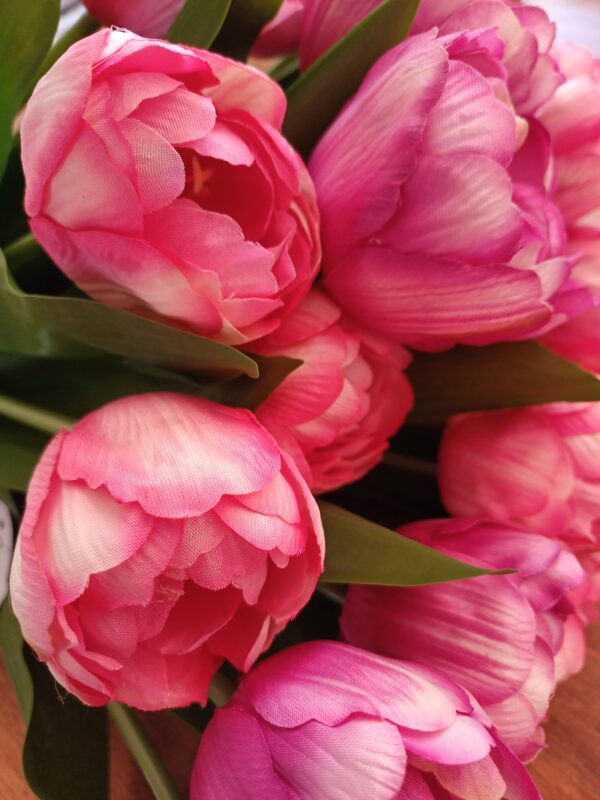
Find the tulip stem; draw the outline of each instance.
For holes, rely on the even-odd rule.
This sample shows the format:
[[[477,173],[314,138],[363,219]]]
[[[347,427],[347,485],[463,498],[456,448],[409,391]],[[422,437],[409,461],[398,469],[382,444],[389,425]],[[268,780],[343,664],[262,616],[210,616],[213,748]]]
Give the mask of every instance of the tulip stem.
[[[66,427],[69,427],[74,424],[74,420],[56,413],[42,409],[6,395],[0,394],[0,415],[45,433],[52,434]]]
[[[180,800],[178,792],[137,719],[129,708],[119,703],[109,703],[108,708],[109,714],[119,730],[138,766],[157,800]]]
[[[226,705],[235,690],[235,687],[230,679],[226,675],[221,672],[215,674],[209,688],[209,697],[211,701],[215,706],[220,707]]]

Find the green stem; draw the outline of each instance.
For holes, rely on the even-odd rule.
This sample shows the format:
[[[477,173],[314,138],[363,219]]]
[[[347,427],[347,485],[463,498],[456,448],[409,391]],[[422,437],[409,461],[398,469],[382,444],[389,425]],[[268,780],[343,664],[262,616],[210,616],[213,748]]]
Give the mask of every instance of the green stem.
[[[33,260],[43,252],[43,249],[31,233],[27,233],[5,246],[3,250],[6,259],[12,270],[18,270],[20,266]]]
[[[66,31],[54,44],[47,54],[32,82],[29,93],[31,93],[40,79],[69,48],[73,44],[83,38],[95,32],[99,27],[99,23],[88,14],[84,13],[71,28]]]
[[[0,394],[0,415],[8,418],[45,433],[53,434],[62,429],[70,426],[74,424],[74,420],[53,412],[45,410],[8,396]]]
[[[109,714],[121,733],[129,749],[157,800],[180,800],[177,790],[142,728],[140,724],[130,709],[118,703],[109,703],[108,708]]]
[[[225,706],[236,689],[228,677],[219,671],[215,675],[209,687],[209,698],[215,706],[220,707]]]

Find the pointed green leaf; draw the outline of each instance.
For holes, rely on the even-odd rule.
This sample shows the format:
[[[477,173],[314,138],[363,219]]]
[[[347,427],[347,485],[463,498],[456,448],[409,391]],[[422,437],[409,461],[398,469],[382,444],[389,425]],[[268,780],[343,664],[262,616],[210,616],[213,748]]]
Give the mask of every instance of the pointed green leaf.
[[[229,11],[232,0],[187,0],[167,33],[166,37],[169,41],[180,44],[185,44],[205,49],[209,48],[221,29]]]
[[[4,258],[0,256],[0,351],[36,356],[55,357],[76,357],[99,355],[94,350],[134,359],[141,362],[215,378],[228,378],[242,373],[253,377],[258,377],[258,367],[254,361],[237,349],[167,325],[87,299],[24,294],[16,285],[9,274]]]
[[[45,800],[108,800],[108,735],[106,710],[85,707],[71,695],[59,696],[56,682],[45,665],[39,662],[23,642],[18,623],[6,600],[0,611],[0,646],[24,716],[27,732],[23,750],[23,767],[28,783],[37,796]]]
[[[218,52],[239,60],[245,60],[261,30],[276,14],[283,0],[232,0],[231,7],[221,31],[215,41],[213,49]]]
[[[529,341],[497,344],[481,348],[471,347],[456,347],[446,352],[434,354],[416,354],[407,374],[415,391],[415,407],[409,419],[413,422],[430,422],[458,413],[533,405],[562,401],[600,401],[600,381],[594,375],[555,355],[538,343]]]
[[[369,69],[381,55],[403,40],[407,36],[420,0],[386,0],[359,23],[343,38],[305,71],[288,89],[288,108],[283,128],[284,134],[304,156],[308,156],[319,138],[333,120],[346,101],[356,92]]]
[[[489,572],[450,558],[435,550],[349,512],[321,499],[319,505],[325,533],[326,545],[325,571],[321,580],[333,583],[351,583],[402,586],[412,586],[451,581],[485,575]]]
[[[58,23],[60,12],[60,0],[0,0],[0,94],[0,177],[2,176],[11,144],[13,121],[26,98],[30,84],[51,45]]]

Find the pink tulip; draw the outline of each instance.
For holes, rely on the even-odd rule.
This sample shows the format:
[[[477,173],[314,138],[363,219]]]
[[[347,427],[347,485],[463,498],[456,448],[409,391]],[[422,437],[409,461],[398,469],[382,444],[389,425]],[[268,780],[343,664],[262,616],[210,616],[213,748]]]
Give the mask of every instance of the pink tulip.
[[[549,52],[555,35],[555,27],[542,9],[502,0],[421,0],[411,32],[417,34],[437,27],[440,36],[466,32],[472,35],[487,29],[496,31],[499,41],[498,54],[502,68],[494,68],[495,76],[506,80],[512,101],[521,114],[529,114],[550,97],[563,78]],[[254,50],[258,55],[279,55],[298,50],[301,69],[306,69],[370,13],[381,4],[381,0],[285,0],[278,14],[262,33]],[[480,70],[487,59],[486,53],[473,51],[470,62]]]
[[[312,184],[298,156],[278,133],[285,110],[284,93],[266,75],[213,53],[141,38],[119,30],[104,30],[74,45],[39,83],[28,106],[22,128],[23,161],[27,181],[26,206],[34,234],[62,270],[82,289],[102,302],[165,321],[227,343],[239,344],[267,334],[298,304],[309,289],[319,265],[318,217]]]
[[[600,303],[600,190],[598,180],[600,172],[600,61],[585,49],[574,45],[562,43],[553,52],[567,80],[537,114],[550,134],[556,158],[556,202],[566,220],[569,251],[581,257],[574,273],[579,281],[590,288]],[[575,317],[546,336],[544,342],[557,353],[580,364],[585,368],[600,375],[600,305]]]
[[[237,800],[241,798],[269,798],[275,800],[445,800],[456,797],[462,800],[542,800],[526,771],[495,733],[487,717],[464,689],[433,669],[380,657],[344,644],[326,641],[305,643],[283,651],[265,661],[244,678],[228,705],[216,712],[202,737],[191,780],[191,800]]]
[[[412,588],[351,585],[348,589],[340,625],[345,641],[382,655],[411,660],[439,670],[472,693],[492,720],[504,742],[524,761],[533,758],[544,744],[543,723],[556,682],[555,660],[565,639],[565,625],[572,617],[577,620],[565,594],[583,583],[584,573],[576,558],[557,542],[505,522],[468,519],[428,520],[399,528],[399,532],[447,554],[488,569],[517,569],[516,575],[488,576],[472,580]]]
[[[156,709],[206,701],[209,682],[224,659],[246,671],[275,636],[309,599],[323,566],[323,534],[317,507],[295,466],[249,411],[225,407],[201,399],[166,393],[126,397],[89,414],[68,431],[62,430],[50,443],[32,477],[10,580],[12,605],[26,639],[60,684],[91,706],[117,699],[138,708]]]
[[[336,0],[284,0],[277,15],[263,30],[255,46],[254,51],[256,55],[265,56],[284,55],[298,49],[301,69],[306,69],[359,22],[380,4],[382,0]]]
[[[257,417],[295,461],[313,492],[329,491],[359,479],[380,461],[391,437],[397,432],[412,405],[412,390],[403,372],[410,362],[410,355],[402,347],[392,345],[360,331],[341,315],[339,308],[319,289],[313,289],[297,310],[285,320],[275,333],[251,346],[255,352],[272,356],[283,355],[301,360],[302,364],[279,385],[257,411]]]
[[[92,16],[105,25],[112,25],[130,30],[142,36],[149,37],[161,37],[165,35],[184,4],[186,0],[81,0]]]
[[[550,537],[561,539],[578,552],[594,551],[600,542],[600,403],[565,403],[510,410],[460,415],[450,420],[443,436],[439,457],[439,481],[443,502],[450,513],[457,516],[476,516],[510,520]]]
[[[478,344],[533,336],[591,305],[590,293],[570,284],[571,259],[564,256],[564,231],[561,216],[546,192],[544,178],[551,154],[539,124],[528,129],[512,110],[504,82],[503,43],[493,28],[436,39],[430,33],[412,37],[380,59],[317,146],[310,163],[322,213],[324,284],[338,303],[363,326],[394,341],[430,351],[457,343]]]

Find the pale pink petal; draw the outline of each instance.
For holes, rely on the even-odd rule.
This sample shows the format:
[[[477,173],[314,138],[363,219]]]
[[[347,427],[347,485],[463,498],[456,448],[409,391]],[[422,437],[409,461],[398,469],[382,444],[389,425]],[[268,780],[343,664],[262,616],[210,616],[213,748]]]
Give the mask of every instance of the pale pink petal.
[[[34,92],[21,126],[22,159],[26,178],[25,208],[29,216],[36,216],[42,211],[46,186],[62,159],[80,123],[91,87],[92,77],[92,67],[109,34],[105,31],[101,31],[74,44],[68,51],[38,83]],[[77,75],[78,79],[73,81],[73,75]]]
[[[454,155],[445,158],[422,157],[414,173],[404,187],[401,212],[386,228],[382,235],[382,240],[391,244],[398,243],[403,252],[425,252],[442,257],[461,259],[473,264],[487,264],[510,259],[521,236],[521,217],[512,202],[512,184],[506,173],[496,162],[478,155]],[[435,204],[430,203],[435,196]]]
[[[334,728],[312,721],[291,730],[264,725],[263,731],[276,771],[285,776],[286,782],[299,800],[339,800],[342,796],[351,800],[362,800],[367,796],[375,800],[394,800],[405,778],[406,756],[401,734],[394,724],[379,720],[354,718]]]
[[[442,730],[433,732],[414,731],[402,729],[402,737],[409,757],[414,755],[439,764],[457,765],[468,764],[485,758],[492,748],[494,741],[487,729],[470,716],[458,715],[454,723]]]
[[[310,163],[310,170],[318,192],[321,207],[327,211],[323,221],[325,241],[333,248],[377,232],[397,209],[402,185],[415,169],[419,145],[429,113],[440,97],[448,69],[448,57],[444,48],[427,36],[412,39],[387,53],[371,70],[358,93],[338,116],[313,153]]]
[[[470,800],[503,800],[505,796],[506,785],[501,771],[495,764],[490,755],[478,761],[461,765],[447,765],[435,764],[432,770],[435,776],[442,786],[452,795]]]
[[[180,87],[168,93],[152,98],[144,99],[129,117],[143,123],[154,130],[167,141],[175,145],[198,139],[208,135],[213,130],[216,120],[216,112],[213,104],[210,99]]]
[[[104,485],[120,503],[136,501],[150,514],[173,518],[198,516],[214,507],[223,495],[255,491],[270,482],[280,468],[280,456],[274,441],[249,412],[182,395],[158,393],[128,397],[115,401],[88,415],[72,429],[63,447],[58,469],[63,480],[84,480],[92,489]]]
[[[181,157],[171,144],[153,128],[134,118],[129,117],[121,121],[120,128],[130,145],[134,156],[137,175],[137,184],[144,213],[147,214],[167,206],[181,194],[185,185],[185,170]]]
[[[550,308],[541,300],[541,283],[532,271],[519,270],[503,265],[473,266],[418,254],[401,254],[389,248],[365,248],[356,249],[339,263],[339,267],[326,273],[324,283],[344,308],[367,327],[385,337],[420,348],[445,347],[457,342],[462,343],[485,344],[537,329],[550,317]]]
[[[106,145],[87,123],[83,122],[59,169],[50,180],[46,191],[45,212],[56,222],[66,227],[77,229],[92,227],[131,232],[142,230],[142,210],[136,189],[124,174],[110,161]]]
[[[181,82],[163,73],[139,72],[133,72],[126,74],[114,76],[105,82],[110,91],[112,102],[112,112],[115,119],[120,120],[134,112],[143,101],[164,95],[182,86]]]
[[[105,489],[93,490],[83,484],[57,481],[40,514],[33,539],[36,550],[46,567],[50,584],[57,599],[63,606],[82,594],[87,585],[90,575],[118,566],[132,556],[146,542],[152,527],[152,519],[135,504],[118,504]],[[69,438],[70,433],[65,440],[59,462]]]

